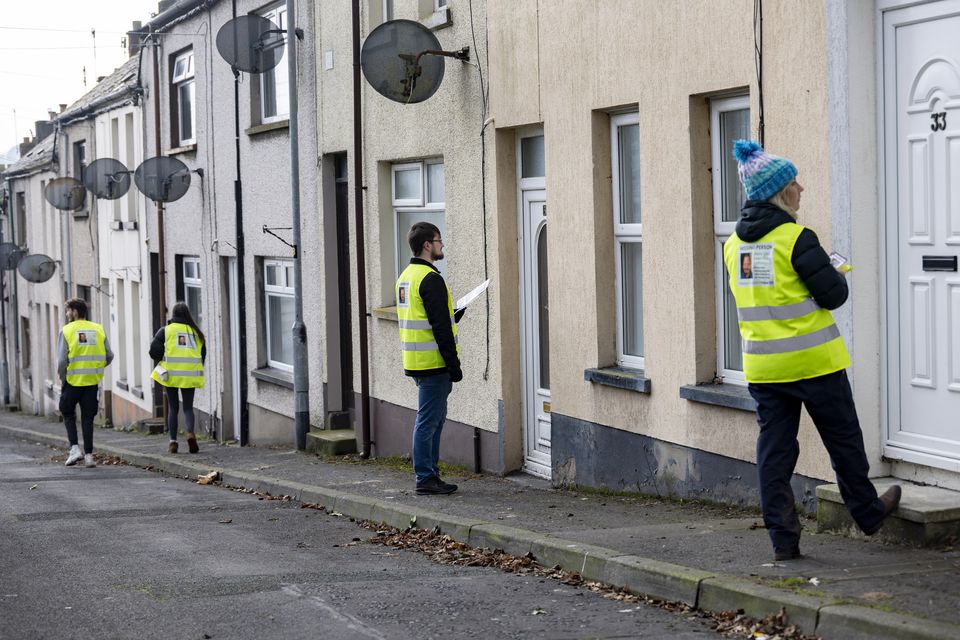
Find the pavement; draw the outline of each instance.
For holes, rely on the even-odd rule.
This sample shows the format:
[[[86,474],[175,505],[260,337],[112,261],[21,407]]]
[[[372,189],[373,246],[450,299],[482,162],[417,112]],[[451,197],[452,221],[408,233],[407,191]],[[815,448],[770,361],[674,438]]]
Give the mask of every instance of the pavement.
[[[242,447],[202,441],[200,454],[167,454],[167,437],[96,428],[94,452],[116,456],[131,464],[186,479],[217,470],[221,483],[322,505],[351,518],[378,521],[397,527],[439,528],[442,532],[473,546],[501,549],[516,556],[531,553],[542,564],[580,572],[585,579],[616,585],[658,599],[685,602],[709,611],[741,610],[758,619],[785,608],[790,621],[805,632],[829,639],[960,639],[960,548],[919,549],[868,538],[815,533],[816,522],[808,519],[801,543],[804,559],[776,563],[758,511],[643,495],[610,495],[554,489],[548,482],[524,475],[506,477],[448,472],[443,479],[457,483],[460,491],[448,496],[415,496],[411,471],[375,461],[329,459],[287,448]],[[66,454],[67,442],[63,425],[48,418],[9,413],[0,415],[0,432],[22,439],[47,444]],[[78,465],[76,473],[89,472]]]

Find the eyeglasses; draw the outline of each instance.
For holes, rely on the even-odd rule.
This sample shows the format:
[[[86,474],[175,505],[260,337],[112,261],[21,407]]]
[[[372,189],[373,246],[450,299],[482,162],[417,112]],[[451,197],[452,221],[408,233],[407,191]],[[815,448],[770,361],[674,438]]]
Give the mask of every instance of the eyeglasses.
[[[434,239],[429,242],[434,243],[439,243],[443,246],[444,243],[443,243],[442,239]]]

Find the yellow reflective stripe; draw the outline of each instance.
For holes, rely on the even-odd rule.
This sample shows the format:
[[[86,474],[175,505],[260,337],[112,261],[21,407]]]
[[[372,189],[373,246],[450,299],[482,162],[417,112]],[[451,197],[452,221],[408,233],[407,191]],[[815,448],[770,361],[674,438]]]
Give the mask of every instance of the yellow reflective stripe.
[[[747,354],[764,355],[779,354],[803,350],[825,344],[839,337],[840,333],[836,325],[832,324],[824,328],[801,336],[759,341],[742,340],[743,352]]]
[[[821,308],[812,298],[797,303],[779,306],[766,306],[746,307],[738,308],[738,318],[740,322],[753,321],[784,320],[796,319],[814,312]]]

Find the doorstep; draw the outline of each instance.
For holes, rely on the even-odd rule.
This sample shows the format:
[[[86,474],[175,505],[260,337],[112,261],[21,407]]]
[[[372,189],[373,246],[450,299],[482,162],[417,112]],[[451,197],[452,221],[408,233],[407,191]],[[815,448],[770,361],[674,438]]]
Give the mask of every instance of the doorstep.
[[[956,543],[960,538],[960,492],[933,486],[920,485],[889,477],[871,479],[880,495],[892,484],[900,484],[903,491],[899,507],[887,519],[875,537],[887,542],[926,547],[932,547]],[[855,526],[844,505],[837,484],[825,484],[817,487],[818,506],[817,511],[817,531],[839,533],[852,537],[863,537],[863,533]]]

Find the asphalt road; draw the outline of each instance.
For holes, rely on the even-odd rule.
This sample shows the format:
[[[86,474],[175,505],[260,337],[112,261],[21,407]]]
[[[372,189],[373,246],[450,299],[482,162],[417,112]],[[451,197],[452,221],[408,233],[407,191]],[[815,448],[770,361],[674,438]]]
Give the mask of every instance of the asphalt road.
[[[340,517],[286,503],[169,477],[127,466],[63,467],[64,451],[0,436],[0,639],[23,640],[37,638],[239,639],[530,638],[608,638],[709,639],[719,637],[701,622],[648,606],[618,602],[544,578],[514,575],[490,568],[470,568],[436,564],[421,554],[366,543],[374,533]]]

